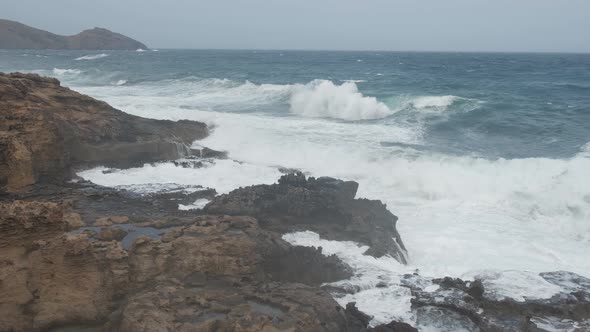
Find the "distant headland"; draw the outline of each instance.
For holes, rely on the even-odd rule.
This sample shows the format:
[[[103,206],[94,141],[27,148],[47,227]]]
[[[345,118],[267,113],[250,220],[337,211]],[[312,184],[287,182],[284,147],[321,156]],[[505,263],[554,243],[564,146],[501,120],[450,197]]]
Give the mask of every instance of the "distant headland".
[[[146,45],[136,40],[118,33],[102,28],[96,28],[85,30],[75,35],[69,36],[62,36],[46,31],[31,27],[21,23],[9,20],[0,19],[0,49],[49,49],[92,50],[126,50],[147,49]]]

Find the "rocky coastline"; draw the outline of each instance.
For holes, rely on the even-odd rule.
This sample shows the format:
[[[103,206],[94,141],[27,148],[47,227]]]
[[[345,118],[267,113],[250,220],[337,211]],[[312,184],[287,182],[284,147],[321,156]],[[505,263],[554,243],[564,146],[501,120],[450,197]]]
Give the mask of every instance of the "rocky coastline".
[[[139,118],[115,109],[107,104],[61,86],[57,80],[30,74],[0,74],[0,331],[357,331],[404,332],[418,329],[397,321],[370,327],[371,317],[358,310],[353,302],[341,307],[334,299],[335,293],[356,291],[324,287],[329,283],[350,278],[356,272],[335,255],[324,255],[321,248],[294,246],[282,239],[284,233],[311,230],[326,239],[355,242],[369,247],[365,254],[375,257],[390,256],[405,265],[409,255],[395,226],[397,219],[381,202],[356,198],[358,183],[330,178],[310,178],[299,172],[289,172],[272,184],[239,188],[223,196],[208,188],[189,193],[176,191],[142,195],[125,190],[102,187],[76,177],[76,171],[99,165],[120,168],[184,158],[176,167],[197,167],[203,159],[226,158],[225,153],[209,149],[191,150],[191,143],[208,135],[207,125],[192,121],[164,121]],[[572,273],[552,272],[542,277],[556,284],[567,278],[571,291],[546,300],[511,301],[490,298],[482,282],[447,278],[428,281],[417,273],[405,276],[406,285],[413,293],[412,307],[437,309],[442,321],[448,316],[484,331],[544,331],[540,318],[555,318],[585,332],[590,324],[590,280]],[[178,205],[201,198],[211,200],[202,210],[181,211]]]

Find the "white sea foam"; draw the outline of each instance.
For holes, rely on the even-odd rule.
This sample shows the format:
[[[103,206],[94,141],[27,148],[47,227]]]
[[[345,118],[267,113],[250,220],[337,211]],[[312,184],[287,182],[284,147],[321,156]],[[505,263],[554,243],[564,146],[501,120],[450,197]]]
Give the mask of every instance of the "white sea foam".
[[[290,99],[291,111],[296,114],[311,117],[322,117],[335,118],[347,120],[359,120],[383,118],[391,115],[396,112],[374,97],[364,96],[358,89],[357,85],[353,82],[346,82],[341,85],[335,85],[333,82],[325,80],[316,80],[304,86],[300,86],[292,95]]]
[[[187,205],[179,204],[178,208],[180,209],[178,210],[190,210],[201,209],[205,207],[210,201],[206,199],[200,198],[202,199],[197,199],[194,203]]]
[[[138,52],[144,52],[147,50],[139,48],[135,51]]]
[[[103,53],[102,54],[86,55],[75,59],[76,61],[85,60],[93,60],[103,58],[109,56],[109,54]]]
[[[127,82],[127,80],[118,80],[118,81],[114,83],[114,85],[121,86],[121,85],[125,85]]]
[[[346,80],[341,80],[341,82],[354,83],[365,83],[368,81],[366,80],[361,80],[350,79]]]
[[[432,110],[445,110],[455,102],[462,98],[455,96],[447,95],[445,96],[429,96],[417,97],[411,101],[412,106],[420,110],[425,110],[423,109]]]
[[[78,69],[66,69],[54,68],[52,71],[53,74],[59,76],[63,76],[70,75],[70,76],[74,75],[78,75],[82,73],[82,71]]]
[[[178,167],[171,163],[147,164],[142,167],[128,169],[110,173],[103,173],[104,168],[100,167],[80,172],[79,176],[101,185],[112,187],[123,185],[144,187],[149,184],[154,188],[158,188],[157,184],[167,185],[181,183],[188,185],[195,184],[216,189],[218,193],[226,193],[238,187],[262,183],[274,183],[281,173],[275,168],[248,164],[243,164],[230,160],[218,160],[214,164],[199,168],[188,168]]]
[[[322,239],[315,233],[307,231],[285,234],[282,238],[294,245],[322,247],[322,252],[327,255],[336,255],[355,270],[355,276],[350,280],[333,283],[336,285],[349,284],[358,285],[362,291],[336,299],[343,307],[349,302],[356,302],[360,310],[371,313],[374,317],[373,324],[389,323],[393,319],[414,322],[414,317],[410,307],[411,292],[408,288],[400,287],[400,276],[406,273],[412,273],[412,269],[401,264],[391,257],[384,257],[379,259],[362,254],[369,248],[349,241],[331,241]],[[374,287],[381,281],[398,287],[378,288]]]

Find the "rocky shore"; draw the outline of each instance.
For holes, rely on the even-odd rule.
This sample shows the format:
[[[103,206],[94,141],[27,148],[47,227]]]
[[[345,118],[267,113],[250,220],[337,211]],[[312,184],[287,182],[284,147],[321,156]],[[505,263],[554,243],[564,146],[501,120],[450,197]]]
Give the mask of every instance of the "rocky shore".
[[[78,170],[100,165],[119,168],[184,158],[176,167],[197,167],[205,159],[226,157],[224,153],[208,149],[192,150],[190,144],[209,135],[205,124],[191,121],[176,122],[145,119],[123,113],[101,102],[62,87],[57,80],[30,74],[0,74],[0,331],[365,331],[396,332],[417,331],[413,326],[399,322],[370,327],[371,317],[358,310],[353,302],[342,307],[332,298],[339,292],[359,291],[326,287],[326,283],[352,278],[356,272],[336,256],[324,255],[321,248],[293,246],[281,238],[284,233],[310,230],[329,240],[352,241],[368,247],[365,254],[375,257],[390,256],[405,265],[409,255],[395,226],[397,218],[379,201],[356,198],[358,183],[330,178],[313,178],[294,171],[279,178],[275,184],[250,186],[220,196],[210,187],[190,192],[176,191],[146,194],[98,186],[75,176]],[[426,310],[440,321],[484,331],[545,331],[544,325],[556,321],[573,331],[587,331],[590,327],[590,280],[572,273],[554,272],[541,275],[547,281],[568,290],[547,300],[516,301],[491,297],[482,281],[422,278],[418,273],[405,276],[401,285],[412,290],[412,306],[418,314]],[[181,211],[177,206],[203,198],[211,201],[201,210]]]
[[[192,194],[170,193],[144,195],[101,187],[76,178],[75,170],[100,165],[123,168],[154,161],[219,157],[225,156],[210,149],[190,150],[190,143],[208,134],[205,124],[188,121],[173,122],[144,119],[126,114],[103,103],[60,86],[57,80],[30,74],[0,74],[0,248],[0,331],[52,330],[127,331],[366,331],[370,320],[352,304],[342,309],[320,284],[350,278],[353,271],[337,257],[323,255],[321,249],[292,246],[281,238],[282,232],[294,227],[306,227],[318,222],[320,216],[330,216],[325,233],[341,224],[347,231],[336,233],[336,237],[370,241],[365,233],[372,225],[386,228],[392,237],[400,239],[394,227],[395,217],[376,202],[354,200],[357,184],[333,179],[307,179],[301,174],[286,175],[264,195],[276,195],[260,207],[258,199],[239,205],[236,200],[246,189],[216,199],[202,212],[178,210],[178,203],[199,197],[215,198],[215,190],[203,190]],[[399,245],[375,246],[375,254],[396,253],[401,258],[406,257],[400,240]],[[387,331],[404,331],[412,328],[400,323],[401,328],[381,327]],[[347,203],[362,207],[359,213],[344,207]],[[268,213],[269,218],[257,219]]]

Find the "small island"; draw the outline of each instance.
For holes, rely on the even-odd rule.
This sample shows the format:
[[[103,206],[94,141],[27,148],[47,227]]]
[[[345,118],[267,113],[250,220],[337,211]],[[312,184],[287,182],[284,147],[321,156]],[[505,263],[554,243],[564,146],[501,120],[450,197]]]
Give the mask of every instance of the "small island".
[[[0,19],[0,49],[56,49],[79,50],[128,50],[147,49],[146,45],[136,40],[118,33],[102,28],[96,28],[85,30],[75,35],[69,36],[63,36],[29,26],[15,21]]]

